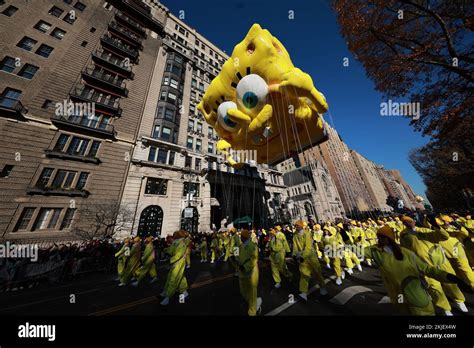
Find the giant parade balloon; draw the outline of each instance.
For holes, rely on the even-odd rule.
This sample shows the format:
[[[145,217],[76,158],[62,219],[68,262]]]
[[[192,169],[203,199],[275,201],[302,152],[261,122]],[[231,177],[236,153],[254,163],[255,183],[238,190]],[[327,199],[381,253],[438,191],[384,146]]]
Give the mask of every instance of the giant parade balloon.
[[[238,161],[234,155],[243,152],[256,153],[257,162],[273,165],[327,139],[321,115],[329,109],[323,94],[316,89],[310,76],[294,66],[286,49],[279,40],[267,30],[261,28],[259,24],[254,24],[242,42],[236,45],[230,58],[225,62],[219,75],[213,79],[198,106],[199,111],[203,114],[206,120],[216,131],[220,138],[216,149],[224,154],[231,165],[239,165]]]

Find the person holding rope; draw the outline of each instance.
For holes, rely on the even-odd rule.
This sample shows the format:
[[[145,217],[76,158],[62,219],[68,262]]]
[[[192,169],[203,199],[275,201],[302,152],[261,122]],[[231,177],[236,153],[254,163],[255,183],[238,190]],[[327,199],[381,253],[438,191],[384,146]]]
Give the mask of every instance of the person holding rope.
[[[239,271],[239,284],[240,292],[242,296],[248,304],[248,316],[254,316],[261,312],[262,299],[257,296],[257,288],[259,279],[258,258],[258,247],[251,239],[250,230],[244,229],[241,232],[241,239],[242,243],[239,247],[238,252],[229,258],[231,262]]]
[[[167,279],[164,292],[161,294],[165,297],[160,304],[164,306],[168,305],[171,297],[178,291],[180,294],[180,300],[185,298],[189,295],[187,291],[188,285],[187,280],[184,273],[186,265],[186,258],[189,251],[189,241],[186,240],[187,232],[183,230],[180,230],[175,233],[176,238],[168,249],[167,251],[170,256],[170,263],[171,267]]]

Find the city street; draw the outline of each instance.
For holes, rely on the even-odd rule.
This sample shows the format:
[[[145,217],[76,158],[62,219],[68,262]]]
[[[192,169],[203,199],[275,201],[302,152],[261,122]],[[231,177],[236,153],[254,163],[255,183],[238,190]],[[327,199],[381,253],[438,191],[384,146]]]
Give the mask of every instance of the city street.
[[[239,293],[238,279],[234,274],[230,264],[220,261],[215,264],[206,263],[201,264],[197,256],[192,259],[192,267],[185,272],[189,285],[189,294],[184,303],[179,303],[177,296],[172,299],[169,306],[164,307],[159,304],[160,300],[156,297],[162,290],[167,276],[167,266],[163,263],[158,269],[159,281],[151,284],[144,282],[136,288],[130,285],[126,287],[118,287],[114,275],[97,273],[85,275],[78,279],[53,285],[43,285],[36,288],[4,293],[0,296],[0,315],[52,315],[56,316],[67,315],[101,316],[114,315],[246,315],[246,309]],[[363,272],[355,271],[353,275],[347,274],[342,286],[337,286],[332,278],[332,272],[323,266],[323,271],[329,295],[321,297],[317,288],[313,287],[306,303],[297,297],[299,274],[296,266],[291,259],[288,266],[294,274],[294,281],[290,284],[283,281],[281,289],[274,290],[268,260],[260,260],[259,296],[263,297],[262,315],[272,316],[277,315],[394,315],[395,312],[386,295],[379,272],[373,268],[364,267]],[[464,292],[466,296],[466,304],[470,311],[471,316],[474,312],[474,294]],[[453,308],[453,314],[457,316],[466,315]],[[70,303],[73,294],[75,298],[75,303]]]

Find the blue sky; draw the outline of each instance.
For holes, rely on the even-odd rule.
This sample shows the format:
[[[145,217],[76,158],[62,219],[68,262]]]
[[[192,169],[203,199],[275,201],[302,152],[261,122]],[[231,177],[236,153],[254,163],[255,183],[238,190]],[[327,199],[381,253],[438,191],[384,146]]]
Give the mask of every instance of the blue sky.
[[[194,28],[216,45],[231,55],[234,46],[242,40],[253,23],[259,23],[263,28],[267,29],[285,45],[295,65],[312,76],[314,84],[326,97],[331,111],[323,116],[339,133],[348,146],[373,161],[389,169],[399,169],[405,179],[412,187],[415,192],[424,196],[425,186],[417,173],[408,161],[408,154],[411,149],[424,145],[429,140],[416,133],[408,124],[408,120],[401,117],[380,117],[380,103],[384,101],[381,94],[374,90],[374,85],[366,76],[363,68],[350,53],[344,40],[341,36],[334,14],[331,9],[328,0],[212,0],[161,0],[175,15],[184,14],[183,21]],[[344,57],[349,57],[349,67],[342,66]],[[294,12],[294,19],[289,19],[289,10]]]

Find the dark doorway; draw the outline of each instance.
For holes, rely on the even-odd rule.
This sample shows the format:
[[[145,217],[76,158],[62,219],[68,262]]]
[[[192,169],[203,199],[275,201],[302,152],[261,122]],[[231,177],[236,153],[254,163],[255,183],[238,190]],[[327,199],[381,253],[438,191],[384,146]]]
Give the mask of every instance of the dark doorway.
[[[198,233],[199,214],[197,209],[194,207],[190,207],[186,208],[182,211],[181,220],[181,229],[183,229],[192,234],[194,234]],[[189,211],[192,211],[192,217],[185,217],[185,215],[186,209],[189,209]]]
[[[155,205],[149,206],[144,209],[141,214],[139,224],[138,232],[138,236],[142,237],[151,236],[160,237],[161,233],[163,218],[163,211],[161,207]]]

